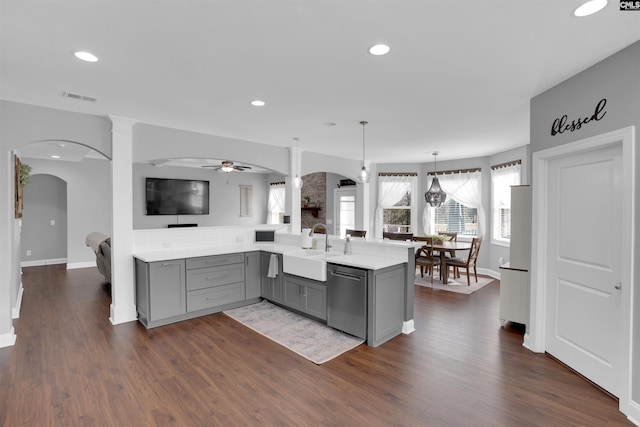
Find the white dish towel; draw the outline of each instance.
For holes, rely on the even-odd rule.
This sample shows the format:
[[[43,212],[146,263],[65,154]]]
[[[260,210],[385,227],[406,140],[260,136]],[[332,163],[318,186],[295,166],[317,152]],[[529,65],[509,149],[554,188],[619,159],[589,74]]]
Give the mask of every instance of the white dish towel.
[[[267,277],[272,278],[276,278],[278,274],[278,256],[275,254],[271,254],[270,259]]]

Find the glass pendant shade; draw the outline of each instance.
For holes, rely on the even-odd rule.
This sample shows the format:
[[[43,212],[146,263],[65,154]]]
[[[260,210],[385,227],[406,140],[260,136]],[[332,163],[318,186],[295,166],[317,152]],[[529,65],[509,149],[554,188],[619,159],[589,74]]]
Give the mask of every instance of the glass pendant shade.
[[[299,165],[300,160],[299,141],[299,137],[294,137],[293,139],[295,142],[295,153],[294,155],[296,175],[293,181],[293,184],[294,188],[299,189],[303,187],[303,181],[300,177],[298,173],[300,169],[300,163]]]
[[[428,204],[432,207],[438,207],[442,205],[446,200],[446,193],[441,189],[438,178],[434,176],[431,185],[430,189],[425,193],[425,199]]]
[[[370,180],[370,173],[365,169],[367,168],[363,166],[357,178],[357,182],[360,183],[368,183]]]
[[[370,174],[367,170],[365,164],[365,125],[369,123],[366,121],[361,121],[360,123],[362,126],[362,136],[363,134],[362,145],[363,156],[362,163],[362,168],[357,177],[356,178],[357,183],[368,183],[370,179]]]

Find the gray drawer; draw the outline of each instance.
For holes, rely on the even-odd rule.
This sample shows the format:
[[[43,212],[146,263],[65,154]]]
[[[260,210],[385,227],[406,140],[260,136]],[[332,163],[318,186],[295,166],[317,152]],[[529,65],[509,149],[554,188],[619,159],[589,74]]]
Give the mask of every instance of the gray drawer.
[[[196,269],[216,266],[232,264],[237,263],[244,263],[244,253],[234,253],[230,254],[218,255],[213,256],[190,258],[186,259],[186,269]]]
[[[219,306],[235,302],[241,301],[245,299],[245,294],[244,283],[234,283],[228,285],[218,286],[211,288],[204,289],[187,292],[187,312],[191,312]]]
[[[217,286],[225,285],[238,282],[244,282],[244,274],[245,272],[244,263],[240,264],[235,264],[216,267],[204,268],[192,270],[187,270],[186,275],[186,287],[188,291],[195,290]]]

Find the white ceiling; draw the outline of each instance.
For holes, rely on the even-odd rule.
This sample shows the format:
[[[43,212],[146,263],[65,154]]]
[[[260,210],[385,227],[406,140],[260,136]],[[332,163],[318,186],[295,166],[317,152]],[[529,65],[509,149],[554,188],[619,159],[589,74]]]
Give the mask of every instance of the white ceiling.
[[[122,0],[48,1],[0,0],[0,95],[2,99],[98,115],[113,114],[148,123],[280,146],[292,146],[294,137],[299,137],[301,149],[356,159],[362,158],[362,120],[366,120],[366,160],[380,163],[433,161],[432,151],[440,150],[439,160],[485,156],[529,143],[529,99],[640,39],[640,13],[619,11],[618,0],[612,0],[600,14],[580,19],[570,16],[580,0],[432,0],[404,1],[258,0],[210,1]],[[83,63],[71,55],[74,50],[89,50],[101,58],[98,63]],[[366,49],[382,41],[393,48],[387,56],[374,57]],[[96,104],[63,97],[65,91],[97,98]],[[252,99],[262,99],[268,104],[260,109],[249,105]]]

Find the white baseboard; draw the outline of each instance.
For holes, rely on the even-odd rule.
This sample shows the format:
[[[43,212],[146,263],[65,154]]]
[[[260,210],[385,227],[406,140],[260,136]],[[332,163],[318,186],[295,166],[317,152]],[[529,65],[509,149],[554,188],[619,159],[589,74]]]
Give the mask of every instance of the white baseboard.
[[[637,426],[640,426],[640,403],[639,403],[632,400],[629,403],[629,411],[626,415],[628,420]]]
[[[90,261],[86,262],[67,263],[67,269],[74,269],[85,268],[96,267],[97,265],[95,261]]]
[[[24,261],[20,263],[21,267],[41,266],[46,265],[62,264],[66,264],[68,260],[66,259],[68,258],[60,258],[58,259],[37,260],[31,261]]]
[[[0,348],[12,346],[15,344],[16,338],[16,337],[13,326],[11,329],[9,333],[4,334],[0,335]]]
[[[409,334],[415,331],[414,321],[412,318],[411,320],[405,321],[403,322],[402,331],[403,334]]]
[[[14,319],[18,319],[20,314],[20,310],[23,293],[24,289],[23,290],[22,282],[20,282],[20,284],[17,297],[15,306],[12,309],[12,318]]]
[[[490,269],[482,268],[478,268],[478,274],[481,274],[486,275],[495,279],[496,279],[500,280],[501,276],[500,273]]]

